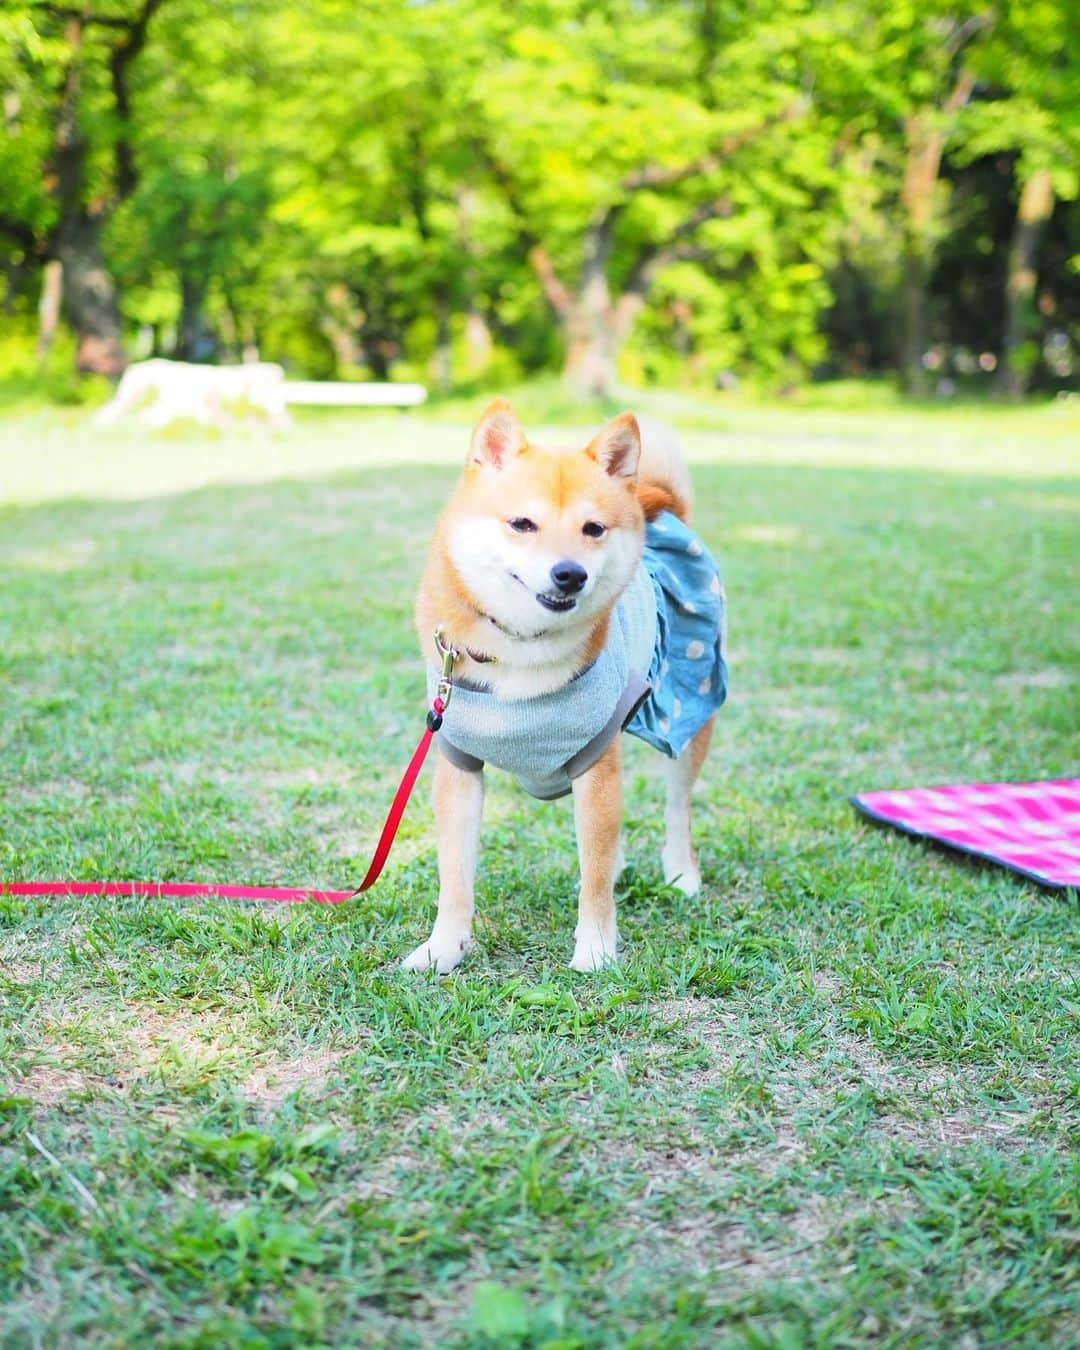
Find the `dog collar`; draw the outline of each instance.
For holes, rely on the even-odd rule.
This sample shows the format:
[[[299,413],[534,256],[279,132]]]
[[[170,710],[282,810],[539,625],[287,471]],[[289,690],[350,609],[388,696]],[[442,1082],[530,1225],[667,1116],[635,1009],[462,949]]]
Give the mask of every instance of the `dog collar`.
[[[543,629],[533,633],[524,634],[509,628],[490,615],[476,609],[478,617],[490,623],[503,634],[515,640],[522,641],[530,641],[544,637],[549,630]],[[497,658],[488,658],[494,660]]]
[[[448,652],[452,651],[455,659],[460,656],[465,656],[479,665],[497,663],[497,657],[476,651],[462,644],[456,645],[450,642],[443,636],[444,632],[443,626],[439,625],[436,631],[435,644],[441,661]]]

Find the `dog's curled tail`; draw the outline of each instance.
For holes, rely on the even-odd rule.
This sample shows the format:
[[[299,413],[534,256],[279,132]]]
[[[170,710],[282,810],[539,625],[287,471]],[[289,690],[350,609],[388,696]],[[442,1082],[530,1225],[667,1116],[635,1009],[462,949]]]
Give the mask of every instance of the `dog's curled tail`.
[[[667,424],[647,418],[638,417],[642,440],[642,449],[638,472],[637,496],[647,520],[652,520],[663,511],[670,511],[684,521],[689,521],[692,502],[690,476],[676,432]]]
[[[688,519],[688,509],[686,503],[667,485],[639,480],[637,491],[638,499],[643,509],[646,520],[651,521],[663,511],[670,511],[684,521]]]

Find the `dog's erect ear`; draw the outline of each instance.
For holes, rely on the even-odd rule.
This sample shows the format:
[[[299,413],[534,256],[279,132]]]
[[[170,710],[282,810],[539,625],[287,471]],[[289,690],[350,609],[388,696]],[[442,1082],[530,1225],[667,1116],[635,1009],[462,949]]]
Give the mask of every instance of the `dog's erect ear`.
[[[618,415],[603,427],[589,448],[605,471],[612,477],[632,478],[637,474],[641,448],[641,439],[639,425],[633,414],[628,412]]]
[[[526,441],[523,431],[509,403],[503,399],[496,399],[486,409],[473,433],[466,466],[486,465],[499,470],[526,446]]]

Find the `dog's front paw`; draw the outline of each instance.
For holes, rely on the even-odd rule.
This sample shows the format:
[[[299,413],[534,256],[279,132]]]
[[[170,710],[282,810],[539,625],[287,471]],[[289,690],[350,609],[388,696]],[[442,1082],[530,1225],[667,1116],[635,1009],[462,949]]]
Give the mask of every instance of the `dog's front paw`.
[[[614,924],[609,930],[593,924],[587,931],[579,929],[575,935],[575,948],[570,964],[571,969],[581,972],[594,972],[616,961],[616,950],[617,944]]]
[[[670,849],[665,847],[662,856],[663,869],[665,882],[675,887],[691,898],[697,895],[701,888],[701,876],[699,868],[693,857],[680,850]]]
[[[473,945],[472,941],[467,937],[447,937],[433,933],[430,938],[419,946],[402,961],[403,969],[414,972],[425,972],[433,969],[439,974],[448,974],[456,968]]]

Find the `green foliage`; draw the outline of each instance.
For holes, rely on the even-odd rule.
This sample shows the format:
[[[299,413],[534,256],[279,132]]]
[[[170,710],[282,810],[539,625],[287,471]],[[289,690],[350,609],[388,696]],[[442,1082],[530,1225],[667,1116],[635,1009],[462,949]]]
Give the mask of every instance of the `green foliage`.
[[[104,403],[111,395],[114,386],[101,376],[81,376],[76,372],[74,360],[74,340],[70,333],[63,332],[44,361],[37,356],[35,327],[29,316],[18,316],[0,327],[0,408],[15,405],[25,406],[54,404],[61,406],[89,408]]]
[[[95,0],[75,41],[70,14],[21,0],[0,14],[0,80],[8,135],[0,140],[0,255],[8,258],[9,309],[32,313],[41,261],[54,251],[65,207],[55,186],[61,99],[73,88],[74,135],[88,147],[78,204],[108,220],[104,246],[136,350],[237,358],[255,349],[305,375],[407,372],[430,382],[499,382],[580,358],[584,331],[631,379],[708,385],[733,375],[776,387],[820,369],[888,369],[904,291],[898,262],[906,248],[944,260],[930,280],[934,341],[960,343],[975,325],[992,351],[1001,345],[1005,262],[1018,190],[1033,172],[1048,168],[1060,203],[1076,198],[1080,157],[1080,58],[1068,0],[936,0],[930,5],[898,0],[739,0],[735,3],[614,0],[600,7],[553,0],[508,7],[493,0],[318,0],[302,5],[264,0],[161,0],[128,73],[129,116],[123,117],[110,69],[127,22],[141,14],[145,0]],[[1080,250],[1075,213],[1060,209],[1049,237],[1034,351],[1052,325],[1072,344],[1078,298],[1068,260]],[[913,147],[940,133],[944,160],[917,225],[905,197]],[[1007,177],[1002,201],[981,217],[989,166],[1004,158]],[[117,190],[122,147],[138,173],[130,192]],[[974,92],[953,112],[949,94],[970,74]],[[969,316],[972,297],[983,296],[977,325]]]

